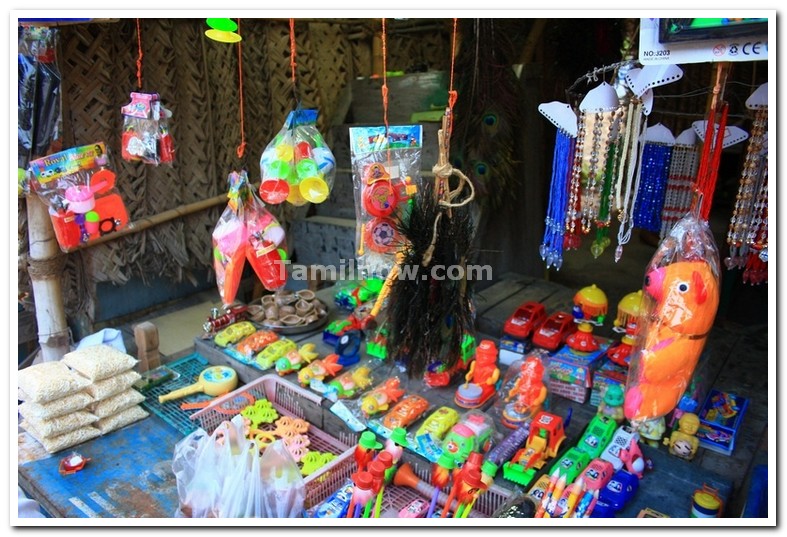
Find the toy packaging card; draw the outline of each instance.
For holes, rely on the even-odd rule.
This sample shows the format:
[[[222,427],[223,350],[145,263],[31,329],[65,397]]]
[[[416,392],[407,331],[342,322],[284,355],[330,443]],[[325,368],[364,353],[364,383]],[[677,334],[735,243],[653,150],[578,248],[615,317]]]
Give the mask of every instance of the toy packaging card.
[[[737,436],[742,424],[743,417],[750,401],[746,398],[712,389],[709,394],[699,415],[700,425],[697,434],[701,447],[726,455],[731,455],[734,449]]]
[[[151,93],[130,92],[130,102],[121,108],[121,113],[124,121],[121,147],[122,158],[130,162],[141,161],[147,164],[171,164],[174,160],[175,149],[168,122],[173,113],[162,105],[158,93]]]
[[[549,391],[556,394],[582,404],[588,400],[593,383],[594,372],[612,341],[606,338],[596,337],[599,343],[599,350],[588,353],[575,351],[566,345],[548,359],[549,369]]]
[[[111,168],[106,146],[103,141],[94,144],[75,147],[31,161],[27,174],[29,186],[47,205],[59,246],[64,251],[126,227],[129,219],[125,205],[115,186],[116,174]]]
[[[396,253],[400,248],[402,242],[397,228],[396,219],[405,215],[411,198],[422,186],[420,172],[422,146],[422,127],[418,125],[404,126],[390,126],[386,133],[386,127],[350,127],[350,142],[357,226],[356,231],[356,254],[359,268],[364,275],[385,277],[394,264]]]

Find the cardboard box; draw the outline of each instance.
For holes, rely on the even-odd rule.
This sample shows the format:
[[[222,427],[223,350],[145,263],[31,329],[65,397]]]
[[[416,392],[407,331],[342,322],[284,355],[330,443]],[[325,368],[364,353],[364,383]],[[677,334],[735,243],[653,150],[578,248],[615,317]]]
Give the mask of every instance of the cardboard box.
[[[549,391],[567,398],[581,404],[587,402],[593,383],[593,374],[612,341],[606,338],[596,337],[600,344],[599,350],[589,353],[578,352],[564,346],[548,359],[549,377]]]
[[[702,447],[722,454],[729,455],[733,452],[736,438],[740,429],[744,415],[749,403],[748,399],[732,394],[712,389],[708,395],[699,416],[700,420],[700,425],[697,435]]]
[[[521,340],[513,338],[507,335],[502,335],[499,341],[499,362],[505,365],[509,365],[515,361],[524,358],[524,356],[532,347],[532,343],[528,340]]]
[[[590,398],[590,404],[594,406],[598,406],[602,400],[603,395],[608,387],[614,384],[618,384],[624,388],[628,374],[628,368],[623,367],[616,364],[605,358],[598,366],[595,371],[593,377],[593,385]]]

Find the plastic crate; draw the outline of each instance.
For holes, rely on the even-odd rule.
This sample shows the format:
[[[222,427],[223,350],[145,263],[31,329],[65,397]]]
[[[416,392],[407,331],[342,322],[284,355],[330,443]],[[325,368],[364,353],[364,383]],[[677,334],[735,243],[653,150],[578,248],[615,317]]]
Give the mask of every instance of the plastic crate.
[[[230,404],[236,399],[246,401],[245,394],[251,395],[256,400],[264,398],[270,401],[280,415],[303,419],[311,423],[307,435],[311,442],[308,449],[332,453],[338,457],[304,479],[307,491],[304,506],[307,509],[326,498],[337,489],[352,472],[354,464],[354,444],[347,443],[324,432],[313,420],[315,416],[321,417],[320,397],[305,390],[275,375],[266,375],[236,390],[214,400],[210,405],[191,416],[206,432],[211,433],[224,421],[231,417],[217,410],[221,405]],[[267,429],[264,424],[261,429]]]

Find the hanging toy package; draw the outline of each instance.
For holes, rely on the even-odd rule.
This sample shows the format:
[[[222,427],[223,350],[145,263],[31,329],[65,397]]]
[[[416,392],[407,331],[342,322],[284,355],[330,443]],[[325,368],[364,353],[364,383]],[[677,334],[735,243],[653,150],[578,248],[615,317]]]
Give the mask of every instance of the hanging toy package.
[[[286,282],[286,246],[284,230],[277,220],[267,210],[250,185],[246,171],[229,173],[228,180],[229,186],[228,197],[229,201],[212,234],[214,267],[219,291],[223,304],[229,305],[234,302],[245,264],[247,259],[266,289],[272,291],[282,288]]]
[[[335,178],[335,159],[316,126],[318,111],[297,109],[289,114],[282,128],[262,153],[260,164],[262,178],[259,193],[263,201],[270,204],[279,204],[287,201],[295,206],[302,206],[308,202],[316,204],[324,202],[330,194]]]
[[[115,186],[116,174],[111,168],[106,146],[102,141],[95,144],[71,148],[30,162],[27,174],[30,189],[38,194],[47,206],[52,220],[56,238],[62,250],[65,251],[126,227],[129,219],[125,205]]]
[[[121,111],[124,121],[121,149],[123,159],[130,162],[141,161],[147,164],[157,165],[161,163],[170,164],[174,161],[174,146],[169,129],[169,120],[173,113],[162,105],[158,94],[131,92],[130,97],[132,102],[122,107]]]
[[[708,224],[692,213],[680,220],[661,243],[646,269],[643,290],[642,313],[627,380],[624,407],[625,415],[634,425],[666,415],[676,407],[689,384],[714,321],[719,302],[719,254]]]
[[[396,222],[407,211],[412,197],[422,186],[421,176],[422,129],[420,125],[390,126],[386,137],[386,127],[350,127],[350,141],[357,225],[356,232],[356,253],[359,271],[367,277],[385,277],[395,263],[395,255],[402,245]]]

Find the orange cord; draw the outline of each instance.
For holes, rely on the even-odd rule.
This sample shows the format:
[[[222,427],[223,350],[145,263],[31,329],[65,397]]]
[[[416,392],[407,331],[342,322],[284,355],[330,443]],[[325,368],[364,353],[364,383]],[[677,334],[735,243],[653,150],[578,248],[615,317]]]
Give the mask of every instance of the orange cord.
[[[384,122],[386,129],[386,137],[387,139],[389,126],[388,121],[388,98],[387,75],[387,46],[386,23],[386,19],[382,17],[382,43],[383,77],[382,94],[383,104]]]
[[[454,89],[454,74],[456,51],[457,23],[458,19],[454,17],[453,22],[452,45],[451,59],[450,76],[448,99],[448,105],[450,110],[453,110],[453,108],[457,99],[457,93]]]
[[[242,158],[245,153],[246,143],[245,138],[244,115],[243,83],[242,58],[242,41],[238,41],[238,54],[239,76],[239,106],[240,118],[241,138],[241,142],[236,151],[237,157]],[[238,19],[238,27],[237,32],[240,36],[240,19]]]
[[[290,42],[291,52],[290,59],[291,75],[293,86],[295,86],[296,82],[296,50],[295,27],[295,21],[294,17],[289,19],[290,29]]]
[[[141,32],[140,19],[137,17],[136,22],[138,42],[138,56],[136,64],[137,66],[137,75],[138,89],[142,90],[142,62],[143,56],[141,36]]]

